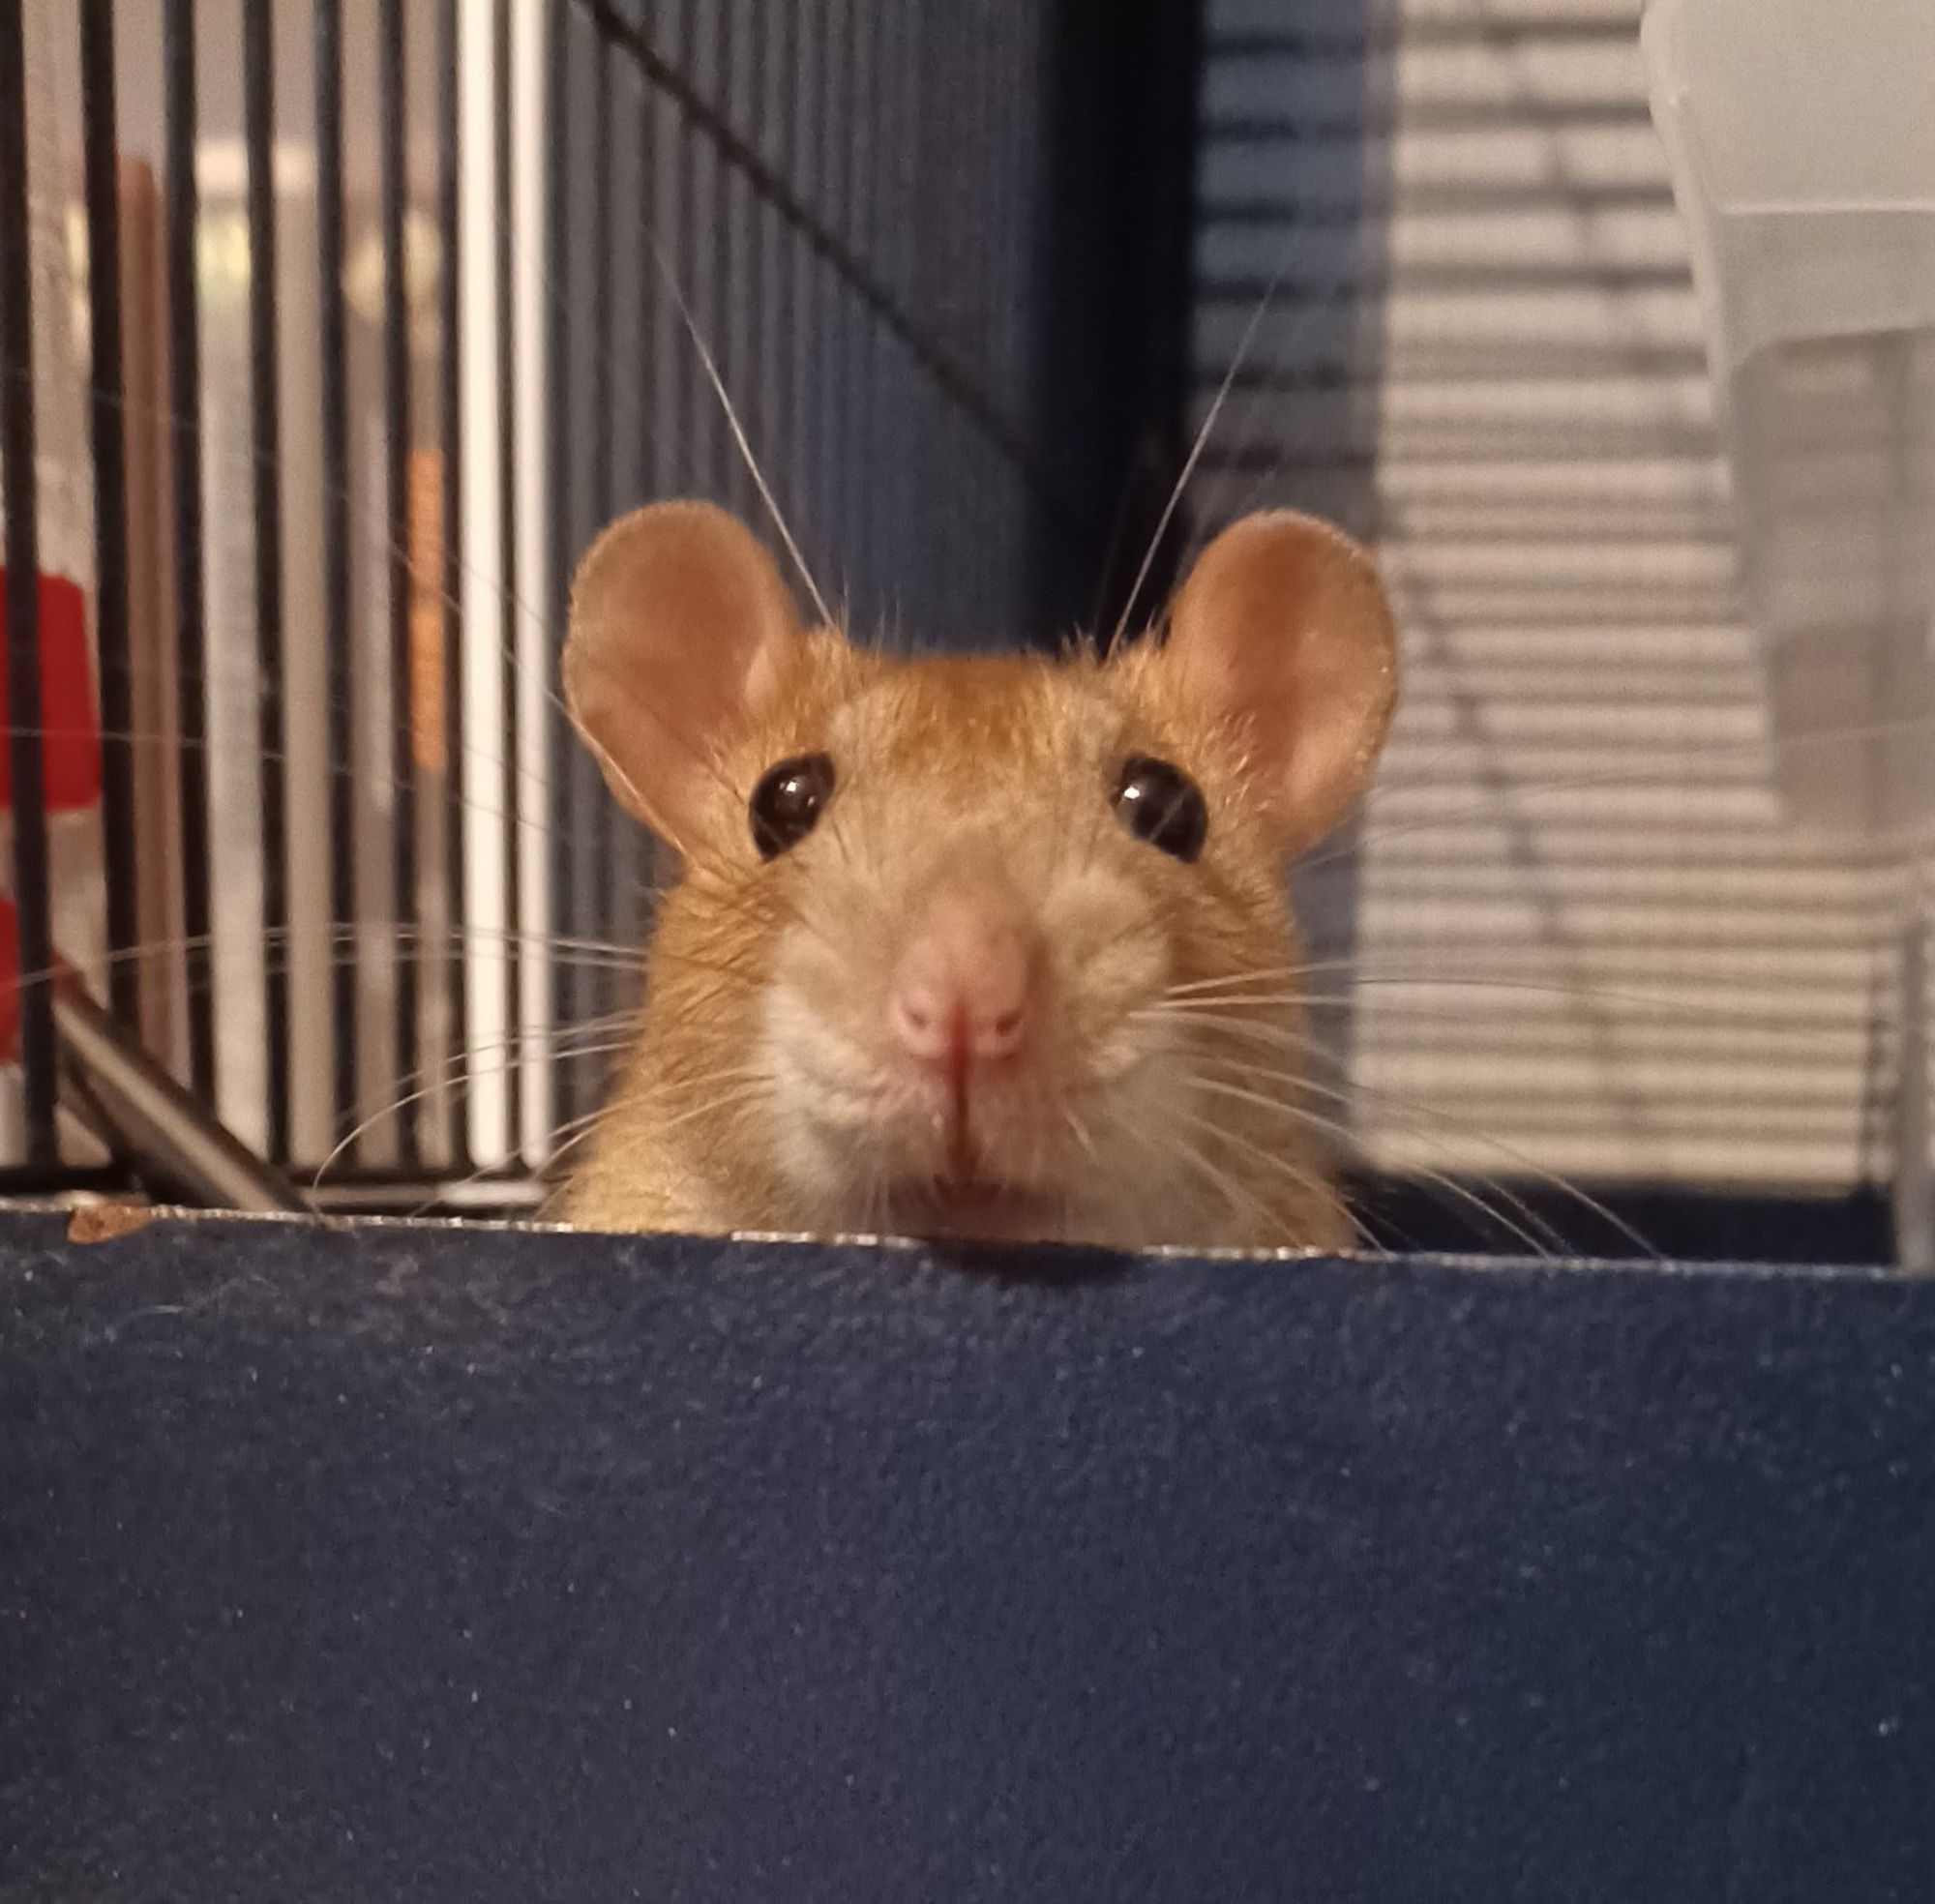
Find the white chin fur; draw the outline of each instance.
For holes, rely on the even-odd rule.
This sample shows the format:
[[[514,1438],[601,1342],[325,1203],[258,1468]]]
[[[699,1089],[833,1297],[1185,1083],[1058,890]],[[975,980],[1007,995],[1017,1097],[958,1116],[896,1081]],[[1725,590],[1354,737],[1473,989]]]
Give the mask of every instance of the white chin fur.
[[[1146,1050],[1106,1085],[1099,1101],[1050,1128],[1031,1124],[997,1099],[979,1158],[990,1184],[1017,1194],[988,1206],[965,1207],[936,1201],[925,1191],[943,1160],[932,1125],[911,1103],[896,1104],[892,1086],[854,1043],[827,1026],[789,986],[776,983],[767,992],[758,1063],[774,1085],[764,1099],[772,1107],[771,1154],[781,1175],[798,1196],[801,1226],[827,1231],[893,1227],[966,1235],[1133,1243],[1168,1239],[1181,1227],[1221,1229],[1186,1164],[1187,1116],[1176,1122],[1186,1088],[1186,1069],[1169,1050]]]

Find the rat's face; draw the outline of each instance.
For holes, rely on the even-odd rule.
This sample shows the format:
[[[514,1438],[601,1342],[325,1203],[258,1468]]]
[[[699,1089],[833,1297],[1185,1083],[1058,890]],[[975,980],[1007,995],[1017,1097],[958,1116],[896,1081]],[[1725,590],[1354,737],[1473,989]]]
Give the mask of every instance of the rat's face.
[[[718,1115],[693,1114],[691,1168],[739,1170],[762,1211],[804,1229],[1209,1243],[1267,1237],[1270,1213],[1323,1190],[1289,1131],[1245,1106],[1260,1060],[1295,1048],[1299,1023],[1280,980],[1295,955],[1281,879],[1285,851],[1336,803],[1337,762],[1367,763],[1388,704],[1388,644],[1368,648],[1378,678],[1368,684],[1305,644],[1297,686],[1357,714],[1340,748],[1303,730],[1298,766],[1259,770],[1287,727],[1227,704],[1264,684],[1216,643],[1185,640],[1202,612],[1230,607],[1230,580],[1207,605],[1183,594],[1168,649],[1139,645],[1115,658],[893,660],[796,627],[770,567],[737,526],[707,512],[673,525],[675,536],[647,543],[649,573],[628,564],[625,594],[643,588],[747,633],[723,687],[709,670],[664,673],[648,704],[624,674],[640,650],[580,648],[583,630],[611,626],[611,607],[588,615],[581,579],[570,675],[574,703],[617,789],[680,848],[686,877],[667,899],[653,954],[647,1035],[663,1039],[681,1099],[713,1091]],[[1203,1000],[1234,984],[1249,992],[1238,1029]],[[1233,578],[1238,593],[1259,585],[1254,559]],[[663,736],[707,735],[683,755]]]
[[[1286,925],[1270,848],[1216,739],[1152,703],[1146,669],[1008,658],[901,663],[863,656],[824,638],[806,644],[765,718],[722,762],[685,885],[669,905],[667,949],[676,955],[683,912],[759,921],[742,972],[754,1080],[741,1111],[814,1228],[932,1230],[984,1235],[1138,1235],[1203,1205],[1206,1175],[1215,1175],[1215,1054],[1171,1005],[1190,987],[1233,970],[1279,971],[1289,957]]]

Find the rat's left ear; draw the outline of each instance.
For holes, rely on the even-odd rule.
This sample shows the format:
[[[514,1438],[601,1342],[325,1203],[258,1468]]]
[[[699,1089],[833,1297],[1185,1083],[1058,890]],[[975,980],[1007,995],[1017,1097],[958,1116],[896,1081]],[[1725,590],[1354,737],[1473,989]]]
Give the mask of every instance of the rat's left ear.
[[[702,813],[722,796],[717,759],[745,731],[775,694],[784,659],[802,640],[795,607],[768,552],[737,519],[705,502],[680,501],[644,505],[605,529],[581,560],[574,581],[562,673],[566,705],[621,804],[681,850]]]
[[[1254,514],[1224,530],[1202,554],[1176,596],[1160,666],[1180,697],[1233,728],[1242,743],[1255,788],[1291,852],[1302,850],[1331,829],[1362,792],[1384,738],[1397,692],[1397,644],[1390,607],[1368,554],[1341,531],[1313,518],[1288,511]]]

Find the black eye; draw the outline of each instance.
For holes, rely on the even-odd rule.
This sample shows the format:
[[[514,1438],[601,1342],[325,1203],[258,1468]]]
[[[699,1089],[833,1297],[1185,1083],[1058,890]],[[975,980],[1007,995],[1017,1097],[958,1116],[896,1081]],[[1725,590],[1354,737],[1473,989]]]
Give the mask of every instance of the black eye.
[[[1115,809],[1132,834],[1182,862],[1193,862],[1200,856],[1209,823],[1206,805],[1199,788],[1177,767],[1153,758],[1137,756],[1124,762],[1115,794]]]
[[[789,759],[771,767],[757,784],[748,806],[752,836],[762,858],[770,859],[789,849],[811,832],[835,786],[833,761],[822,753]]]

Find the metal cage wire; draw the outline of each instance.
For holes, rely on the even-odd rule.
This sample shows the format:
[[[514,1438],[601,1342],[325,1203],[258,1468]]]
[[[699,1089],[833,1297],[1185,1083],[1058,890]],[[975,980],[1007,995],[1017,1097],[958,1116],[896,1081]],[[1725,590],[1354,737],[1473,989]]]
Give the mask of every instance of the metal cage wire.
[[[1083,6],[925,10],[836,0],[773,8],[529,0],[197,0],[26,8],[0,3],[0,305],[7,312],[4,460],[21,1018],[15,1180],[79,1180],[107,1159],[58,1074],[56,957],[76,968],[134,1047],[271,1166],[348,1198],[513,1197],[596,1099],[649,903],[649,843],[615,809],[564,724],[554,675],[571,561],[601,523],[649,495],[705,494],[759,522],[763,503],[732,433],[742,428],[816,583],[855,630],[954,645],[1049,633],[1075,619],[1117,474],[1069,443],[1146,406],[1121,345],[1097,353],[1088,316],[1116,288],[1057,233],[1097,227],[1095,172],[1070,187],[1055,108],[1073,106],[1091,136],[1102,67],[1187,104],[1188,67],[1156,64],[1192,10],[1153,7],[1140,35]],[[99,688],[100,796],[84,814],[44,813],[34,576],[51,568],[85,582]],[[1181,336],[1182,250],[1138,341]],[[1140,116],[1171,140],[1156,168],[1186,178],[1185,111]],[[73,380],[86,407],[50,442],[50,394]]]

